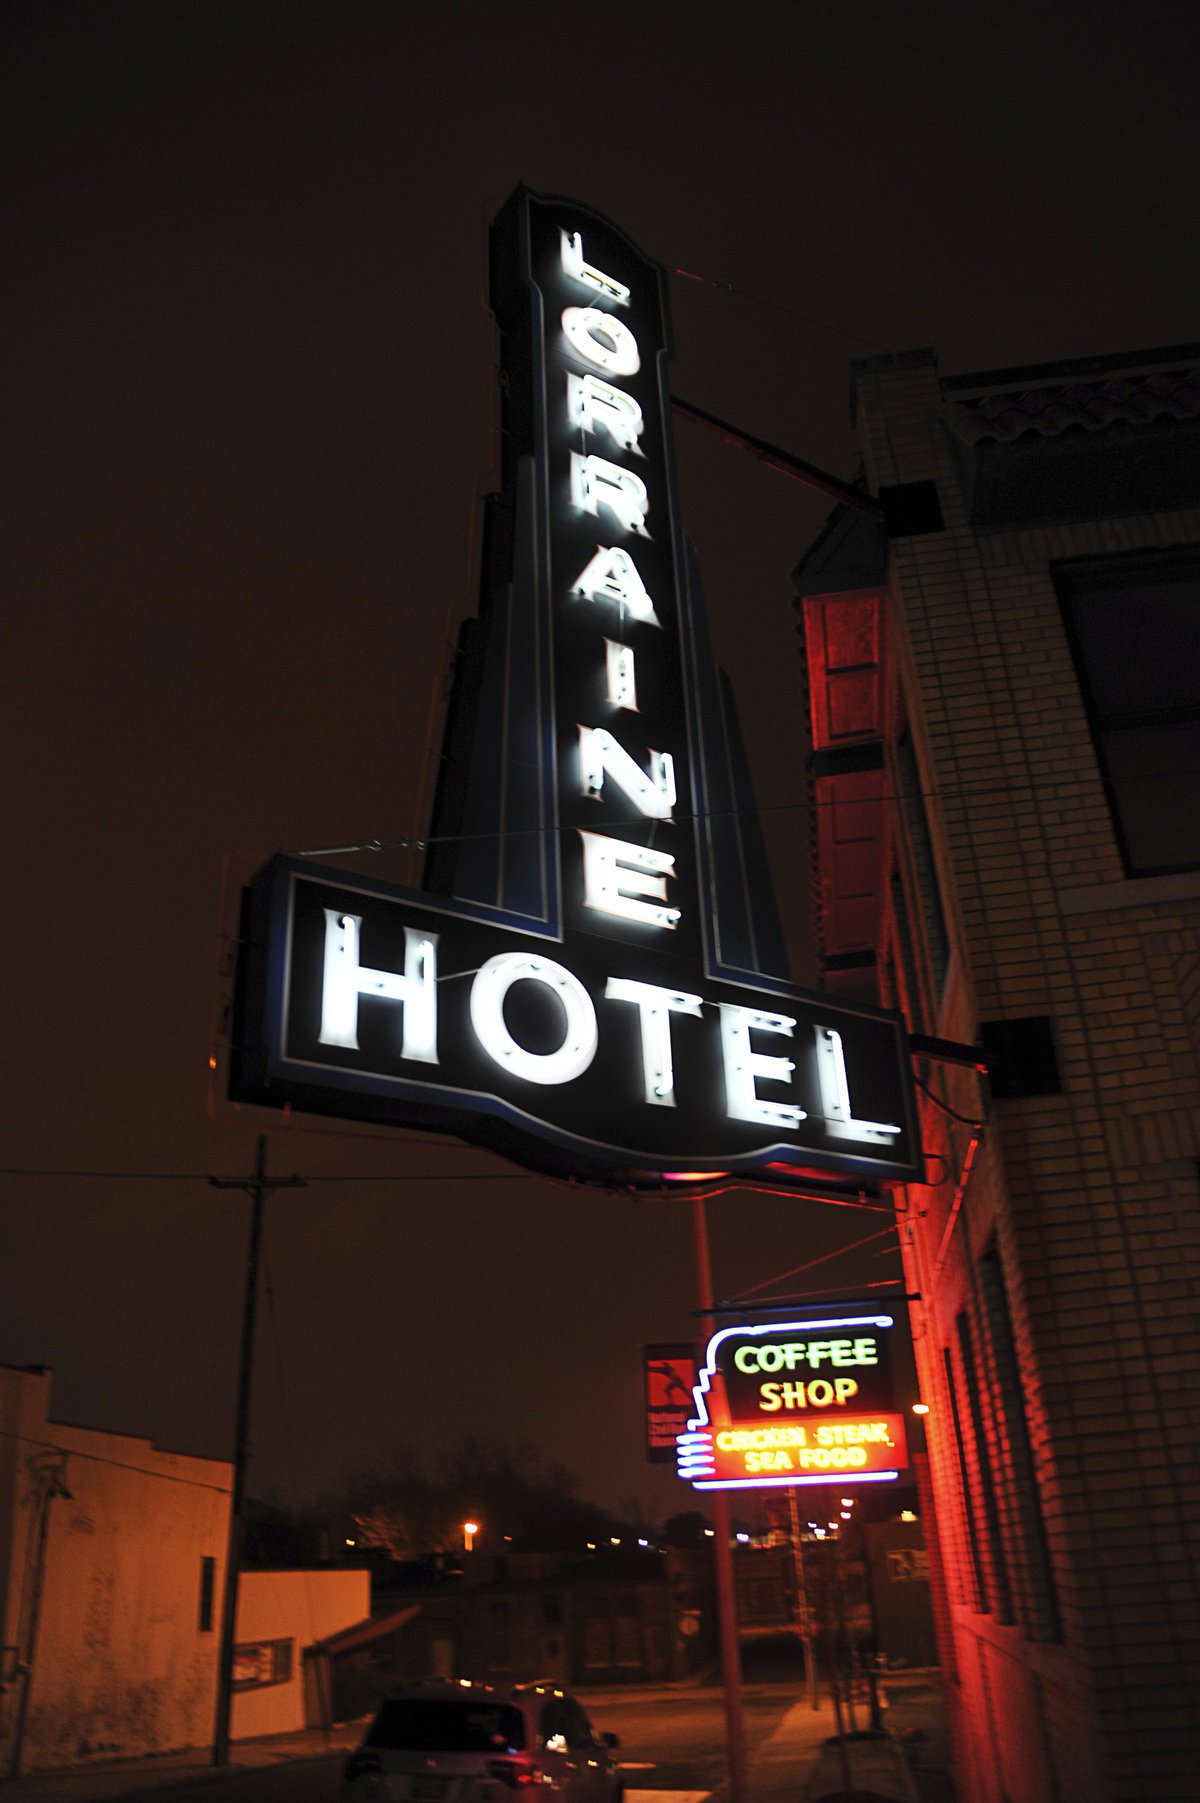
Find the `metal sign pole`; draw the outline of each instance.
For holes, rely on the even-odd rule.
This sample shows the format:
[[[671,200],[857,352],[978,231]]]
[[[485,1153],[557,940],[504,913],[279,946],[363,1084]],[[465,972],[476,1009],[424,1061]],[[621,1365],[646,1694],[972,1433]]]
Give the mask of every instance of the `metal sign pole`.
[[[713,1494],[713,1509],[718,1610],[724,1689],[729,1803],[746,1803],[746,1766],[739,1641],[728,1493],[717,1489]],[[698,1292],[704,1336],[707,1341],[715,1332],[712,1314],[714,1303],[704,1197],[697,1196],[692,1203]]]

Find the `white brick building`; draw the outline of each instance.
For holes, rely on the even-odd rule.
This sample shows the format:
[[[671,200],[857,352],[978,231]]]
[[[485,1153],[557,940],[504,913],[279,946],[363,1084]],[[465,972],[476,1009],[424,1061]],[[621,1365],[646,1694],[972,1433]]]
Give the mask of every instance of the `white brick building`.
[[[962,1803],[1177,1802],[1200,1793],[1200,1334],[1200,475],[1200,346],[942,380],[931,351],[874,358],[853,366],[855,415],[868,490],[884,507],[886,531],[850,508],[838,507],[797,568],[812,709],[815,866],[828,986],[904,1008],[912,1034],[986,1047],[992,1082],[941,1056],[917,1060],[929,1183],[901,1195],[901,1231],[921,1387],[930,1406],[926,1533],[940,1578],[940,1628]]]

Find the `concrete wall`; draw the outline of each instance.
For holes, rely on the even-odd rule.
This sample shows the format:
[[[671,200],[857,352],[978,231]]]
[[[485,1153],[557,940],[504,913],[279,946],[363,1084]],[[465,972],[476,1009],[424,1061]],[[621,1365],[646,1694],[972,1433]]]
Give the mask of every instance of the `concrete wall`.
[[[231,1737],[236,1740],[292,1731],[305,1726],[304,1647],[366,1619],[370,1613],[370,1574],[364,1570],[315,1570],[311,1571],[250,1571],[241,1573],[234,1648],[243,1649],[240,1662],[235,1651],[235,1677],[255,1665],[264,1678],[287,1667],[287,1678],[236,1689],[232,1698]],[[249,1654],[254,1645],[262,1649],[256,1659]]]
[[[22,1771],[204,1745],[213,1732],[221,1591],[229,1519],[230,1466],[162,1451],[144,1440],[49,1421],[50,1375],[0,1367],[0,1608],[7,1654],[0,1734],[4,1776],[11,1775],[18,1749]],[[210,1627],[201,1626],[201,1561],[211,1558],[214,1602]]]

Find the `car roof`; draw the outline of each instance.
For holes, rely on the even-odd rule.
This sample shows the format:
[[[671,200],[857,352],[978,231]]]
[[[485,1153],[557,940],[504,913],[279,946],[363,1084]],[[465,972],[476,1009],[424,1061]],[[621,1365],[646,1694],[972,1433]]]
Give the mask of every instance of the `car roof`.
[[[486,1681],[432,1677],[410,1680],[390,1691],[386,1700],[414,1700],[433,1697],[442,1700],[467,1699],[485,1697],[495,1701],[513,1704],[532,1703],[543,1698],[563,1699],[567,1693],[560,1687],[550,1682],[535,1680],[509,1685],[496,1685]]]

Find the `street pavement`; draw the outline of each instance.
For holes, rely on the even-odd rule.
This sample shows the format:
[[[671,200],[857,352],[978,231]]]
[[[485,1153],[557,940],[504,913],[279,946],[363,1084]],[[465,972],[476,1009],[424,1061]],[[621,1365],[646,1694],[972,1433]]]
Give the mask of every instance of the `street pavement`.
[[[832,1702],[823,1694],[816,1710],[799,1686],[747,1684],[744,1693],[747,1734],[747,1803],[820,1803],[842,1797],[847,1771],[852,1789],[881,1803],[954,1803],[948,1778],[938,1673],[888,1675],[888,1734],[864,1734],[865,1710],[858,1711],[859,1732],[845,1738],[846,1765],[837,1746]],[[204,1749],[41,1774],[0,1782],[0,1803],[114,1803],[128,1799],[167,1799],[194,1792],[197,1803],[235,1797],[242,1803],[333,1798],[342,1753],[358,1742],[362,1723],[233,1744],[228,1767],[216,1768]],[[720,1692],[712,1689],[630,1689],[578,1692],[598,1726],[620,1730],[629,1803],[728,1803]]]

